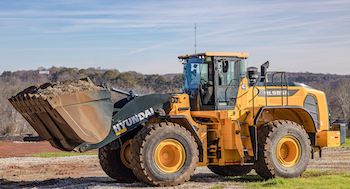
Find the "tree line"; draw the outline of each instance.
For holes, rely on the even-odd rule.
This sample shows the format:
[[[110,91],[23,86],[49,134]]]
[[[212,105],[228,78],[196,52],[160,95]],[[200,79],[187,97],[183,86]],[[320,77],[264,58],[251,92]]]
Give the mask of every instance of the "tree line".
[[[141,94],[158,93],[178,93],[182,91],[182,75],[178,74],[167,76],[168,75],[163,76],[158,74],[146,75],[132,71],[120,73],[118,70],[109,70],[90,68],[86,69],[68,68],[51,68],[50,69],[38,68],[38,70],[22,71],[11,72],[9,71],[4,71],[0,76],[0,106],[3,108],[0,108],[0,136],[6,136],[33,135],[37,135],[33,128],[26,121],[13,107],[9,102],[7,98],[15,95],[24,89],[32,85],[50,82],[57,82],[72,79],[79,79],[88,77],[97,85],[103,82],[108,82],[114,87],[127,91],[134,90]],[[117,93],[112,93],[112,100],[116,101],[124,96]],[[49,71],[49,74],[40,74],[39,71]]]
[[[48,69],[42,68],[38,68],[38,70],[22,71],[11,72],[7,70],[0,75],[0,104],[2,108],[0,110],[0,136],[14,136],[30,134],[37,135],[33,128],[27,122],[12,106],[8,101],[7,98],[16,94],[29,86],[36,84],[41,84],[49,82],[57,82],[72,79],[79,79],[88,77],[97,85],[103,82],[111,83],[112,86],[126,91],[133,90],[141,94],[158,93],[182,93],[182,74],[175,74],[161,75],[157,74],[145,75],[133,71],[125,72],[120,72],[117,70],[109,70],[97,68],[80,69],[76,68],[52,68]],[[289,81],[299,82],[304,83],[316,89],[323,90],[326,94],[331,121],[339,118],[344,119],[348,123],[350,120],[350,98],[349,94],[350,88],[350,75],[320,74],[316,74],[315,73],[287,73]],[[116,93],[112,93],[112,100],[116,101],[124,96]],[[39,71],[49,71],[49,74],[40,74]]]

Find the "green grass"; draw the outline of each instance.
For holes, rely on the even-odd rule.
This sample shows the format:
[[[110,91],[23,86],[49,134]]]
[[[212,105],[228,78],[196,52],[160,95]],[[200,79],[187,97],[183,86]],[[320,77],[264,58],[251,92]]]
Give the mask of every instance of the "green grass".
[[[257,175],[251,175],[239,177],[226,177],[226,181],[240,182],[244,184],[244,188],[249,188],[247,189],[254,188],[281,188],[286,189],[291,188],[289,189],[301,188],[299,189],[308,188],[323,188],[327,189],[340,188],[350,188],[350,173],[334,173],[327,171],[313,170],[309,170],[304,173],[301,177],[288,179],[286,178],[276,178],[268,180],[263,179]]]
[[[343,144],[338,147],[350,147],[350,138],[345,140],[347,141]]]
[[[303,178],[297,178],[289,179],[277,178],[265,181],[252,183],[247,183],[247,188],[284,188],[282,189],[291,188],[325,188],[333,189],[336,188],[350,188],[350,174],[336,174],[334,175],[328,175],[315,177]]]
[[[222,189],[226,187],[222,185],[217,185],[219,186],[212,187],[209,189]]]
[[[318,170],[308,170],[304,172],[302,176],[301,174],[301,178],[319,177],[320,176],[332,175],[336,174],[338,175],[342,173],[336,173],[328,171]]]
[[[72,156],[87,155],[95,155],[99,154],[97,152],[93,153],[73,153],[61,152],[58,152],[54,153],[47,153],[33,154],[25,155],[28,157],[43,157],[43,158],[58,157]]]
[[[230,177],[225,177],[224,180],[226,181],[230,181],[230,180],[232,181],[245,183],[258,182],[264,181],[264,179],[258,175],[248,175],[246,176]]]

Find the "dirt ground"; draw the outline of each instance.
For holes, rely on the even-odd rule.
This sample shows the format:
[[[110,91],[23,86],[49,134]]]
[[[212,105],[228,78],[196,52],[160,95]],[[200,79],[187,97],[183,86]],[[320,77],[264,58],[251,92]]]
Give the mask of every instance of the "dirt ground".
[[[24,157],[27,154],[33,154],[45,152],[58,152],[60,151],[52,147],[47,142],[31,143],[18,143],[6,142],[0,144],[0,157],[8,157],[6,158],[0,158],[0,188],[143,188],[148,186],[139,182],[129,184],[121,183],[117,183],[106,175],[100,167],[97,155],[48,158]],[[324,148],[322,154],[322,159],[318,158],[318,154],[315,154],[316,158],[310,161],[308,168],[310,170],[325,170],[337,172],[350,172],[350,148]],[[179,186],[173,188],[209,188],[217,186],[224,186],[227,188],[243,188],[244,183],[234,182],[227,178],[218,176],[205,167],[198,167],[191,181]],[[253,170],[250,174],[255,174]]]
[[[0,158],[17,157],[24,157],[27,155],[32,154],[36,154],[48,152],[63,152],[51,146],[49,142],[14,142],[10,141],[8,142],[0,142]],[[88,151],[91,152],[98,152],[98,150],[91,150],[93,151]]]

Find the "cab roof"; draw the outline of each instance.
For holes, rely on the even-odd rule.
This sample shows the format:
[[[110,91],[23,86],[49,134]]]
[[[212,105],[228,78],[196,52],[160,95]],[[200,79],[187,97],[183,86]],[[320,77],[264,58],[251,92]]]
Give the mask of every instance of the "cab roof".
[[[184,59],[189,58],[195,56],[216,56],[233,57],[246,58],[250,55],[247,53],[235,53],[219,52],[205,52],[205,53],[189,54],[177,57],[180,59]]]

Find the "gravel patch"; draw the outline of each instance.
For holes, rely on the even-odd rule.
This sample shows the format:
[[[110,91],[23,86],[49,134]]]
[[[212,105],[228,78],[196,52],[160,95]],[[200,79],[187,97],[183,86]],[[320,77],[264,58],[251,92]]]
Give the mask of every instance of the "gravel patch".
[[[113,179],[107,176],[101,169],[97,155],[86,155],[84,156],[76,156],[47,158],[29,157],[13,158],[4,158],[0,159],[0,188],[70,188],[78,188],[76,189],[85,188],[93,189],[102,188],[126,188],[131,189],[148,188],[149,186],[140,182],[130,183],[118,183]],[[221,177],[213,173],[206,167],[198,167],[190,181],[182,185],[173,187],[158,187],[161,188],[172,188],[176,189],[195,188],[209,188],[217,186],[223,186],[226,188],[241,188],[243,187],[241,183],[230,182],[226,181]]]
[[[131,189],[150,188],[145,184],[140,182],[130,183],[119,183],[107,176],[100,167],[97,155],[86,155],[84,156],[56,157],[52,158],[25,157],[17,158],[4,158],[0,159],[0,188],[27,188],[40,189],[47,188],[51,189],[56,188],[79,189],[95,189],[124,188]],[[332,172],[350,172],[350,148],[323,148],[322,159],[318,158],[317,153],[315,153],[315,159],[310,160],[307,170],[324,170]],[[244,183],[240,182],[234,182],[231,177],[222,177],[213,173],[206,167],[198,167],[190,181],[182,185],[173,187],[153,187],[156,188],[182,189],[189,188],[210,188],[220,186],[227,188],[244,188]],[[254,170],[250,174],[256,174]]]

